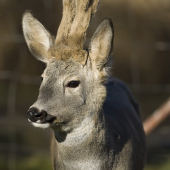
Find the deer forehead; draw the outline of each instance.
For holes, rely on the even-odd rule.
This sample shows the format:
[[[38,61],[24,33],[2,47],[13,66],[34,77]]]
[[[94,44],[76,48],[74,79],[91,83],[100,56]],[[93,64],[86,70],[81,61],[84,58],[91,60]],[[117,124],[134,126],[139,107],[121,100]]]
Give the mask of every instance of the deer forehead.
[[[80,64],[85,65],[87,60],[88,54],[88,52],[84,50],[74,49],[68,47],[63,45],[59,46],[55,46],[51,48],[48,50],[48,54],[49,58],[54,58],[59,61],[67,61],[65,60],[71,59],[75,61],[75,62],[79,62]]]
[[[47,66],[43,74],[43,77],[50,77],[56,79],[61,79],[59,78],[66,79],[68,77],[75,78],[76,80],[76,76],[78,78],[80,78],[89,74],[88,72],[91,70],[87,69],[87,66],[83,66],[78,62],[73,61],[75,60],[70,59],[70,58],[64,61],[56,59],[56,57],[52,57],[47,64]]]
[[[98,70],[93,67],[93,63],[89,60],[87,60],[85,65],[83,65],[79,62],[77,62],[74,60],[70,58],[66,60],[59,60],[55,58],[57,57],[51,57],[48,62],[47,65],[47,66],[43,74],[42,75],[43,77],[47,77],[51,79],[57,79],[61,81],[62,83],[66,78],[70,78],[69,77],[75,80],[78,79],[82,80],[84,82],[88,82],[88,86],[98,84],[96,83],[100,83],[101,78],[102,80],[103,73],[98,71]],[[55,54],[61,54],[57,52],[56,52]],[[73,55],[72,53],[71,55]]]

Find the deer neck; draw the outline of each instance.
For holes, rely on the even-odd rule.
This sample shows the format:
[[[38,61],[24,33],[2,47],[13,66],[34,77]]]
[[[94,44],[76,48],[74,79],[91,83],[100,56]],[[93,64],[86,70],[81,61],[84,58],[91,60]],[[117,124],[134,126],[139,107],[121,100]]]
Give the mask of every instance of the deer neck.
[[[103,112],[101,110],[101,112],[98,117],[94,119],[95,118],[88,117],[82,121],[81,125],[73,130],[73,131],[67,134],[64,141],[59,143],[56,139],[55,141],[57,148],[57,154],[61,159],[65,169],[69,169],[71,166],[71,169],[76,169],[80,170],[84,167],[85,167],[92,170],[99,169],[101,168],[104,161],[101,161],[108,155],[102,151],[107,151],[107,150],[105,138],[105,129]],[[54,133],[56,136],[55,132]]]
[[[87,155],[92,154],[92,150],[98,149],[98,144],[101,149],[101,144],[102,142],[102,146],[105,142],[105,124],[103,112],[102,110],[95,118],[91,116],[89,116],[83,120],[79,126],[71,131],[71,132],[65,135],[64,140],[65,141],[59,142],[57,139],[58,132],[55,132],[54,130],[55,141],[60,155],[64,155],[61,157],[65,157],[67,155],[75,153],[84,154],[83,151],[83,150],[87,152],[86,153]],[[69,153],[66,152],[68,151]]]
[[[67,147],[75,147],[79,145],[85,146],[87,143],[87,141],[90,142],[90,140],[93,140],[93,137],[101,136],[101,133],[103,133],[104,124],[104,120],[103,111],[99,111],[101,112],[96,115],[98,116],[90,116],[90,115],[85,118],[79,125],[70,132],[66,133],[59,133],[59,132],[54,130],[54,134],[56,139],[56,141],[58,144],[58,146]],[[58,135],[60,135],[60,140],[58,140]]]

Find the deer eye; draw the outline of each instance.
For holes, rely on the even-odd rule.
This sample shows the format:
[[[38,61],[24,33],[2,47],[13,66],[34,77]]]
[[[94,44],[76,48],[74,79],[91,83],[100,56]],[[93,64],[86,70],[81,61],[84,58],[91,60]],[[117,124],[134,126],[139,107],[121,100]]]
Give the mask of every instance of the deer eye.
[[[40,80],[43,81],[43,77],[41,75]]]
[[[70,81],[67,85],[67,87],[71,88],[75,88],[79,86],[80,82],[81,81],[77,81],[73,80],[75,81]]]

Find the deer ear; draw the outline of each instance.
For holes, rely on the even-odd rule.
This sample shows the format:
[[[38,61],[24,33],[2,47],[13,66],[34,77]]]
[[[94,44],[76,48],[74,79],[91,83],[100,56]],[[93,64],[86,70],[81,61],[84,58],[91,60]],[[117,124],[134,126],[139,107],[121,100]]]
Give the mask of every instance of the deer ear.
[[[91,41],[89,51],[89,55],[91,60],[94,64],[97,69],[102,70],[102,69],[106,64],[109,60],[110,57],[112,53],[113,45],[113,41],[114,33],[112,21],[111,19],[105,19],[99,26],[93,36]]]
[[[22,23],[24,36],[29,49],[32,54],[38,59],[44,62],[47,62],[48,58],[48,56],[47,52],[50,47],[53,46],[54,42],[54,39],[51,35],[39,21],[35,18],[34,17],[31,11],[26,11],[23,16]]]

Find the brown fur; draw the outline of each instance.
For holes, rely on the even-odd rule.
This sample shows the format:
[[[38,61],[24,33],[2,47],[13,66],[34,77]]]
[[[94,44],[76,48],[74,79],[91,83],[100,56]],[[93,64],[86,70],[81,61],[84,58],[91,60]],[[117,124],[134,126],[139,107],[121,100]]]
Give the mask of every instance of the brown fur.
[[[60,46],[55,46],[48,51],[48,54],[49,58],[55,57],[58,60],[65,61],[63,60],[68,60],[70,58],[77,62],[82,63],[80,64],[85,65],[87,59],[88,53],[87,51],[83,50],[79,50],[70,48],[66,46],[62,46],[62,45]]]

